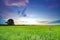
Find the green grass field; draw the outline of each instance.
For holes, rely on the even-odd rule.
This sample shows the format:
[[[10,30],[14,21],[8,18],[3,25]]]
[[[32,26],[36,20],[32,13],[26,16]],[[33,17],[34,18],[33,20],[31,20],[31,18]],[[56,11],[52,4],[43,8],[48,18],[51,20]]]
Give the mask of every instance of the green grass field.
[[[44,25],[42,26],[0,26],[0,40],[60,40],[60,26],[55,25],[55,26],[52,25],[48,26]]]

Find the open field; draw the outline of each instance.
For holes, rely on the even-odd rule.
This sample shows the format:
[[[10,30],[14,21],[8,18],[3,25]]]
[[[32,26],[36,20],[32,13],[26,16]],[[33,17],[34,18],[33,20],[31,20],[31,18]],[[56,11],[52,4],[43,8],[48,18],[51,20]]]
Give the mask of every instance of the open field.
[[[48,26],[44,25],[42,26],[0,26],[0,40],[60,40],[60,26],[56,25],[55,26],[51,25],[50,26],[46,25]]]

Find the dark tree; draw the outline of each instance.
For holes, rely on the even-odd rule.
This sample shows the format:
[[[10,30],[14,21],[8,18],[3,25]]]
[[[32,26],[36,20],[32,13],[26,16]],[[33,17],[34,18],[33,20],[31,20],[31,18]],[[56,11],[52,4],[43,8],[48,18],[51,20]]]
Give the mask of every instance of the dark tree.
[[[6,25],[14,25],[14,20],[13,19],[9,19],[6,23],[8,24]]]

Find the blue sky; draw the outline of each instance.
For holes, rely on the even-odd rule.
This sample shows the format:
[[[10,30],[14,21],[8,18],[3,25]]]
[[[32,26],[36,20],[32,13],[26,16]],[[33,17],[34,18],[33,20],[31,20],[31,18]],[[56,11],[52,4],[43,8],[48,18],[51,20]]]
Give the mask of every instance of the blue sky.
[[[41,21],[49,21],[49,20],[54,20],[55,21],[55,20],[60,20],[60,0],[22,0],[22,1],[21,0],[0,0],[0,16],[2,16],[0,17],[0,21],[5,20],[5,19],[11,19],[12,18],[12,19],[17,19],[18,18],[18,19],[24,17],[24,18],[31,18],[31,19],[41,20]],[[23,1],[23,2],[22,2]],[[26,8],[26,9],[25,8]],[[25,9],[25,10],[24,10]],[[2,18],[1,18],[2,17]]]

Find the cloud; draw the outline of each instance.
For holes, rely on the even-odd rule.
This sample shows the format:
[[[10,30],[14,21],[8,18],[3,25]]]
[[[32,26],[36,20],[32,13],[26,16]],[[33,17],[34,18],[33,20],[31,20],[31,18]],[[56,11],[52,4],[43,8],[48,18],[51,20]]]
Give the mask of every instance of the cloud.
[[[4,19],[0,19],[0,24],[5,24],[5,20]]]
[[[44,0],[48,2],[49,1],[57,1],[55,0]]]
[[[60,20],[56,20],[51,22],[49,23],[60,23]]]
[[[8,6],[26,6],[29,2],[29,0],[4,0],[5,5]]]
[[[50,9],[54,8],[59,7],[59,4],[57,3],[55,4],[50,5],[49,4],[48,9]]]
[[[38,21],[38,23],[48,23],[48,21]]]
[[[48,22],[50,21],[37,21],[38,25],[48,25]]]
[[[45,0],[48,5],[47,6],[48,9],[58,8],[60,6],[59,1],[60,0]]]

